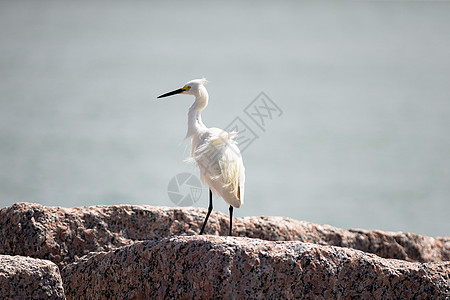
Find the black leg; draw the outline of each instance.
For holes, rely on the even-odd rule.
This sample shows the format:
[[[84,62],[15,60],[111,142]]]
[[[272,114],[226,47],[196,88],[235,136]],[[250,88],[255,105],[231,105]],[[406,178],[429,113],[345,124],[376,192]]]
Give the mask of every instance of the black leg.
[[[200,232],[200,235],[202,235],[204,231],[206,224],[211,213],[213,208],[212,196],[212,192],[210,188],[209,190],[209,203],[208,212],[205,219]]]
[[[229,209],[230,217],[230,225],[229,232],[229,236],[232,236],[232,224],[233,210],[233,206],[230,205]]]

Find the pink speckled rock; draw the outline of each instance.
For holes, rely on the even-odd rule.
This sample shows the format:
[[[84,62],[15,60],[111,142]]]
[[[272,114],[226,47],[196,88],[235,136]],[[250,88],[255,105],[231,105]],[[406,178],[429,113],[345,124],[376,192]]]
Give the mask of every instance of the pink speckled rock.
[[[442,263],[414,263],[391,259],[384,259],[375,255],[352,249],[299,242],[277,242],[246,238],[207,236],[198,236],[186,237],[179,236],[156,241],[139,242],[112,252],[91,254],[64,268],[62,272],[65,279],[66,295],[68,299],[227,299],[290,299],[294,298],[311,299],[446,299],[450,296],[450,262]]]
[[[29,203],[18,203],[0,210],[0,254],[20,255],[51,260],[61,267],[90,252],[110,251],[137,241],[152,239],[161,239],[168,236],[183,235],[197,235],[206,213],[206,209],[196,208],[179,208],[123,205],[115,206],[99,206],[72,208],[51,207]],[[282,217],[247,217],[235,219],[233,225],[234,235],[277,241],[298,241],[309,242],[321,245],[332,245],[352,248],[376,254],[385,258],[394,258],[408,261],[437,262],[450,260],[450,238],[436,238],[408,233],[396,233],[362,230],[345,230],[326,225],[319,225]],[[206,234],[226,235],[228,230],[228,216],[220,212],[213,212],[206,228]]]
[[[0,299],[65,299],[61,276],[58,267],[53,263],[47,260],[43,260],[20,256],[16,256],[0,255]]]

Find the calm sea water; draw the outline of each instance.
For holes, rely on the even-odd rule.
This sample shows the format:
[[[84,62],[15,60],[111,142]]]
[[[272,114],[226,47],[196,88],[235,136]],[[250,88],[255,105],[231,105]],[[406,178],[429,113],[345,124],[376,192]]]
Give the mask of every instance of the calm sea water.
[[[177,174],[186,172],[198,175],[197,167],[182,162],[189,155],[190,143],[182,140],[186,132],[187,110],[194,99],[187,96],[179,96],[157,101],[156,96],[179,87],[189,80],[205,76],[209,81],[210,104],[202,116],[207,126],[224,128],[238,116],[259,136],[243,153],[246,167],[246,204],[235,212],[236,216],[279,215],[342,227],[414,232],[436,236],[450,234],[450,31],[450,2],[416,1],[295,1],[282,3],[270,2],[172,2],[168,3],[108,1],[1,1],[0,6],[0,207],[23,201],[66,207],[123,203],[173,206],[167,192],[169,181]],[[273,116],[262,130],[243,111],[262,90],[283,111],[281,116]],[[195,206],[207,207],[207,191],[205,186]],[[222,200],[216,200],[215,209],[228,212]],[[190,192],[189,186],[182,186],[180,194]]]

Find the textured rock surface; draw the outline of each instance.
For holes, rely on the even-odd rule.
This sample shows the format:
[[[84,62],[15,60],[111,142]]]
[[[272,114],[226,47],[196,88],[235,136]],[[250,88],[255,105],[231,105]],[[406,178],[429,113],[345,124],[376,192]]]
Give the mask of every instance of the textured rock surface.
[[[60,273],[58,267],[53,263],[49,261],[19,256],[0,255],[0,299],[65,299]]]
[[[179,208],[123,205],[117,206],[99,206],[72,208],[49,207],[30,203],[18,203],[0,210],[0,254],[31,256],[51,260],[61,267],[90,252],[108,251],[143,240],[156,239],[177,235],[194,235],[198,233],[206,213],[206,209],[196,208]],[[268,240],[309,242],[321,245],[332,245],[352,248],[376,254],[382,257],[423,262],[437,262],[450,260],[450,238],[435,238],[409,233],[396,233],[362,230],[345,230],[326,225],[320,225],[279,217],[247,217],[234,219],[233,229],[236,236],[257,238]],[[226,235],[228,230],[228,216],[219,212],[212,212],[205,234]]]
[[[114,296],[121,299],[165,299],[174,298],[197,299],[223,298],[244,299],[249,298],[272,299],[300,297],[310,299],[445,299],[450,296],[450,262],[442,263],[413,263],[397,260],[381,258],[375,255],[351,249],[298,242],[275,242],[256,239],[209,236],[169,237],[160,241],[139,242],[112,252],[91,254],[68,266],[61,272],[64,274],[66,295],[69,299],[108,299]]]

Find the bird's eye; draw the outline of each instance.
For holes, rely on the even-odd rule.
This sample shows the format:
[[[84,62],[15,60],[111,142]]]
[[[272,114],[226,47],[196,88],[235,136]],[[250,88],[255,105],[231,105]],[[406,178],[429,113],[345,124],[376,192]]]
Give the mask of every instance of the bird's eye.
[[[189,91],[191,88],[191,86],[186,86],[182,88],[184,91]]]

